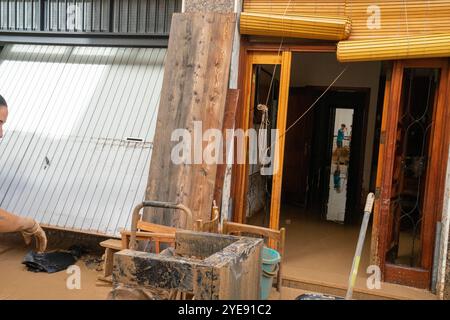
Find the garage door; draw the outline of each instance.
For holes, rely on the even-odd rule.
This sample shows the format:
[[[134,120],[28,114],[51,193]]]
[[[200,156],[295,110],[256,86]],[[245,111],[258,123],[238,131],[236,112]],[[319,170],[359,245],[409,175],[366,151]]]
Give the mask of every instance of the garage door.
[[[151,48],[126,48],[10,45],[4,47],[0,55],[0,94],[4,96],[9,106],[9,118],[6,124],[4,137],[0,142],[0,207],[20,215],[32,217],[49,226],[112,235],[117,235],[120,229],[129,226],[132,207],[143,200],[147,181],[163,75],[163,66],[166,50]]]

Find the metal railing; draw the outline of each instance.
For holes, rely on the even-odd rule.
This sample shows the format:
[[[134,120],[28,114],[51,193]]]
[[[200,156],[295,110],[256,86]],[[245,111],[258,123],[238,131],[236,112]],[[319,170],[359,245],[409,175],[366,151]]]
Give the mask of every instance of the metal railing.
[[[172,13],[181,11],[181,0],[0,0],[0,32],[7,32],[24,34],[29,33],[104,33],[122,35],[144,35],[165,36],[169,35]]]

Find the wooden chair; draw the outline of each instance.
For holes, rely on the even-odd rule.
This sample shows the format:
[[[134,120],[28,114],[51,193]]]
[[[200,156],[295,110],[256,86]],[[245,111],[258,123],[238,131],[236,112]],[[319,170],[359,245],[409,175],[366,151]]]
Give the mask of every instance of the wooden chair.
[[[270,242],[275,242],[275,247],[273,248],[280,253],[281,258],[278,271],[277,278],[277,290],[281,293],[282,277],[282,262],[284,257],[285,239],[285,228],[281,228],[280,230],[276,230],[267,228],[250,225],[231,222],[224,220],[222,227],[222,233],[230,235],[243,235],[258,236],[262,237]]]
[[[139,231],[135,234],[137,240],[149,241],[154,246],[154,253],[159,253],[166,248],[161,247],[162,244],[173,247],[175,246],[175,231],[178,229],[172,228],[168,229],[160,228],[165,226],[154,225],[152,224],[147,225],[147,223],[142,222],[138,224]],[[129,248],[129,246],[131,231],[125,230],[121,230],[122,239],[109,239],[102,242],[99,244],[105,249],[103,269],[103,275],[98,277],[99,280],[110,282],[113,280],[111,278],[113,266],[113,257],[116,252]],[[155,231],[163,231],[166,233],[157,232]]]
[[[184,211],[187,216],[187,221],[188,225],[191,224],[192,218],[192,213],[188,208],[182,205],[156,201],[145,201],[136,206],[133,212],[131,230],[121,230],[121,240],[111,239],[101,242],[100,245],[105,248],[103,275],[99,277],[99,280],[111,282],[111,277],[113,265],[113,257],[115,252],[126,249],[136,249],[136,240],[141,240],[148,241],[154,245],[155,253],[159,253],[162,251],[161,244],[166,244],[173,247],[175,246],[175,232],[180,229],[142,221],[140,210],[146,207],[152,207],[178,209]]]
[[[113,257],[114,253],[119,251],[122,250],[122,244],[121,240],[115,239],[109,239],[100,243],[101,247],[105,248],[103,267],[103,275],[98,277],[98,280],[109,282],[112,282],[111,275],[112,275],[113,265]]]
[[[174,239],[177,228],[160,225],[142,221],[142,216],[140,212],[144,207],[151,207],[171,209],[180,210],[184,212],[186,216],[186,226],[189,228],[192,224],[192,213],[190,209],[181,204],[170,203],[158,201],[144,201],[136,206],[133,211],[132,216],[131,231],[128,233],[122,233],[122,239],[127,247],[132,250],[136,250],[136,240],[140,238],[149,239],[154,238],[155,233],[151,232],[158,232],[162,234],[156,247],[159,247],[160,242],[167,242],[173,238],[173,246],[175,242]]]
[[[161,243],[167,243],[174,247],[175,241],[175,232],[179,229],[162,225],[150,223],[140,220],[137,223],[136,240],[146,240],[151,241],[155,243],[155,253],[161,253]],[[130,241],[132,233],[131,230],[122,230],[121,233],[122,249],[126,249],[130,248]]]

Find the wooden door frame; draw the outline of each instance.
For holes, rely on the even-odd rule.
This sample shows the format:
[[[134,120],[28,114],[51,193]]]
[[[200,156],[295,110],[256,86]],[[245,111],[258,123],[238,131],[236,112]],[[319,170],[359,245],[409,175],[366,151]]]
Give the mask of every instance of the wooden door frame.
[[[392,70],[392,76],[387,78],[383,112],[382,129],[382,137],[380,147],[377,177],[377,188],[378,194],[375,206],[373,229],[373,262],[380,266],[384,280],[390,282],[409,285],[429,290],[433,260],[434,241],[436,222],[440,220],[443,208],[445,176],[450,136],[449,129],[450,111],[448,107],[449,98],[447,92],[450,87],[450,75],[448,63],[448,59],[421,59],[419,60],[405,60],[395,61]],[[434,213],[425,217],[422,226],[421,243],[422,249],[421,268],[403,267],[386,262],[386,255],[388,247],[389,223],[393,172],[395,157],[396,136],[402,91],[403,79],[403,72],[405,68],[441,68],[441,77],[437,95],[438,99],[435,103],[434,118],[436,122],[433,126],[431,143],[429,155],[430,159],[428,168],[439,168],[439,170],[428,170],[425,191],[426,198],[424,204],[424,211]]]
[[[360,172],[358,176],[355,180],[357,187],[355,190],[355,195],[361,195],[363,190],[363,173],[365,158],[365,154],[367,139],[368,122],[369,118],[370,106],[371,88],[367,87],[334,86],[332,89],[329,89],[328,94],[335,94],[340,92],[338,91],[346,91],[357,94],[364,95],[364,101],[360,108],[362,125],[361,126],[361,130],[362,134],[361,141],[359,148],[360,148],[358,155],[358,160],[362,166]],[[325,86],[317,86],[313,85],[308,87],[320,93],[324,92],[328,88]],[[355,205],[355,209],[360,208],[362,211],[364,205],[365,197],[360,196],[360,198]],[[356,112],[358,108],[354,108],[349,107],[347,108],[343,107],[343,109],[352,109]],[[347,217],[346,213],[346,223],[348,223]],[[322,99],[327,99],[325,95]]]
[[[242,96],[240,100],[240,107],[236,117],[236,129],[248,130],[251,116],[249,107],[252,100],[253,85],[252,81],[253,65],[258,64],[280,64],[282,77],[280,81],[279,111],[277,121],[277,127],[280,133],[284,132],[286,128],[290,78],[292,55],[293,52],[316,52],[325,53],[336,52],[336,44],[312,44],[308,45],[298,44],[286,44],[282,45],[271,43],[251,43],[242,39],[241,44],[238,81]],[[245,199],[248,188],[248,172],[249,168],[248,164],[239,164],[233,163],[232,188],[231,193],[233,197],[233,221],[241,223],[245,223],[246,202]],[[273,177],[272,192],[269,227],[273,229],[279,229],[280,209],[285,141],[284,134],[280,134],[277,145],[278,151],[276,154],[280,156],[275,159],[278,169],[277,173]],[[247,150],[247,141],[245,145],[245,150]],[[234,153],[237,154],[237,148]]]
[[[249,129],[252,116],[250,112],[250,106],[254,98],[254,87],[253,70],[255,65],[264,64],[279,65],[281,70],[280,77],[280,87],[278,107],[277,127],[280,132],[284,132],[286,124],[287,111],[292,53],[289,51],[264,51],[260,52],[250,51],[245,52],[245,75],[243,89],[243,96],[240,115],[237,119],[237,128],[244,130],[244,132]],[[246,200],[245,200],[248,187],[248,174],[249,166],[246,160],[245,164],[234,164],[236,176],[233,184],[235,188],[235,208],[233,218],[235,222],[245,223]],[[278,163],[278,171],[273,177],[272,198],[271,205],[270,228],[278,229],[279,221],[279,215],[275,214],[279,209],[279,198],[281,194],[282,169],[284,145],[284,135],[280,135],[276,145],[278,152],[274,153],[280,157],[275,157],[275,167]],[[246,136],[244,146],[244,154],[247,154],[248,140]]]

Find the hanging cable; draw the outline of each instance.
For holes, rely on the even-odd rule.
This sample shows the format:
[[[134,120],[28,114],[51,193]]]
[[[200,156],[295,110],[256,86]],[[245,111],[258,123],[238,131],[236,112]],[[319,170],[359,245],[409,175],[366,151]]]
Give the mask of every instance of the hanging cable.
[[[278,65],[279,64],[275,64],[274,67],[271,80],[268,91],[265,105],[267,106],[269,102],[270,95],[273,85],[273,83],[275,78]],[[280,45],[279,46],[277,56],[280,57],[281,55],[282,47],[284,43],[284,37],[285,36],[281,37]],[[289,0],[289,1],[286,6],[284,12],[282,16],[285,17],[289,8],[291,4],[292,0]],[[284,26],[284,18],[282,21],[282,22]]]
[[[260,162],[262,158],[263,160],[268,155],[264,152],[266,152],[267,148],[267,136],[268,136],[267,132],[269,128],[270,122],[269,120],[268,105],[258,104],[257,109],[259,111],[262,113],[261,122],[258,131],[258,146],[259,156],[258,158]],[[263,165],[265,164],[263,163],[259,163]]]
[[[321,99],[334,85],[342,76],[347,70],[349,66],[347,65],[325,90],[311,105],[308,109],[293,122],[293,124],[288,127],[279,137],[280,138],[284,136],[296,125],[297,125],[299,121],[303,119],[314,107]],[[265,154],[273,147],[273,143],[266,149]]]

